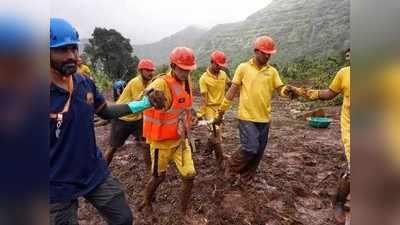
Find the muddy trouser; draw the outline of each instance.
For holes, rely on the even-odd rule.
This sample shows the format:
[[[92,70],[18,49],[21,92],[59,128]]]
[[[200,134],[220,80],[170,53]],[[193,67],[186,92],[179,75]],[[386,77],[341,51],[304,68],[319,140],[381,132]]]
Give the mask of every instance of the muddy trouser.
[[[111,175],[106,178],[106,180],[93,190],[84,196],[82,196],[94,206],[109,225],[133,225],[133,216],[125,197],[121,184]],[[78,225],[78,218],[77,214],[78,208],[78,198],[70,201],[50,204],[50,225]]]
[[[113,119],[111,122],[110,142],[110,146],[114,148],[119,148],[124,145],[125,141],[129,138],[130,135],[133,135],[138,143],[144,142],[144,138],[142,137],[143,131],[143,121],[142,119],[134,121],[126,121],[118,119]]]
[[[235,154],[240,155],[241,160],[236,160],[236,162],[242,165],[235,165],[235,155],[234,155],[230,163],[231,167],[233,171],[239,173],[243,179],[248,181],[253,178],[264,154],[268,139],[269,123],[259,123],[241,120],[239,120],[240,146],[240,150]]]

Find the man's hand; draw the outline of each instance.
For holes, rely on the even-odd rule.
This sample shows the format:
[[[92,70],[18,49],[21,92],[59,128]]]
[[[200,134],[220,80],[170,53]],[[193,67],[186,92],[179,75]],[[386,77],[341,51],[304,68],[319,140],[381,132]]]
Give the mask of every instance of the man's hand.
[[[164,108],[166,103],[166,98],[163,92],[159,90],[151,89],[147,89],[149,90],[145,90],[144,95],[148,96],[150,103],[154,108],[159,110]]]
[[[304,96],[305,92],[306,92],[305,89],[296,87],[290,85],[286,85],[286,86],[283,91],[283,94],[287,96],[291,99],[295,99],[299,97],[300,96]]]

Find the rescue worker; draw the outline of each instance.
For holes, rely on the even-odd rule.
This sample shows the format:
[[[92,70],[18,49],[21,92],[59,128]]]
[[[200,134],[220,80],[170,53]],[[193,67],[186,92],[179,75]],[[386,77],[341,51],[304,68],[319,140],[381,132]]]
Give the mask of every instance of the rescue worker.
[[[49,77],[50,83],[49,132],[50,147],[49,156],[49,172],[50,224],[54,225],[71,224],[78,224],[78,197],[85,197],[99,212],[109,225],[132,225],[132,213],[127,202],[120,182],[111,175],[99,149],[96,144],[93,120],[95,114],[104,119],[118,118],[133,113],[137,113],[153,106],[163,108],[164,99],[161,93],[151,90],[140,100],[127,103],[109,106],[102,95],[98,91],[92,80],[77,73],[79,35],[75,28],[66,20],[57,18],[50,18],[50,66]]]
[[[304,90],[299,90],[298,93],[303,96],[310,100],[331,100],[341,93],[343,96],[343,102],[341,112],[341,128],[342,140],[348,165],[348,169],[340,178],[339,182],[337,195],[335,201],[335,217],[338,222],[344,223],[346,218],[345,211],[350,209],[346,209],[345,205],[347,201],[347,198],[350,193],[350,70],[350,49],[345,50],[345,58],[348,64],[348,65],[338,71],[335,77],[330,85],[328,89],[320,90],[314,90],[310,89]]]
[[[113,98],[114,102],[116,102],[122,93],[126,85],[126,82],[123,80],[118,80],[113,83],[112,88]]]
[[[201,104],[199,109],[198,114],[199,119],[206,119],[207,121],[211,121],[215,119],[218,115],[218,110],[223,100],[227,86],[230,85],[230,80],[224,70],[227,66],[227,60],[224,53],[220,51],[214,51],[211,55],[210,65],[207,69],[207,71],[202,74],[199,80],[199,84],[201,96]],[[220,169],[223,169],[223,151],[221,143],[222,141],[222,125],[214,125],[209,126],[208,146],[210,150],[214,150],[217,164]]]
[[[147,141],[150,145],[152,164],[152,175],[145,188],[143,202],[140,208],[145,210],[145,215],[149,216],[153,215],[152,202],[153,197],[159,185],[165,180],[167,168],[170,161],[174,163],[182,179],[182,188],[179,194],[180,200],[179,208],[184,224],[190,223],[191,215],[188,205],[189,205],[192,189],[196,173],[192,155],[191,147],[189,143],[192,114],[192,90],[189,77],[190,72],[196,68],[196,64],[194,52],[190,48],[184,47],[177,47],[169,54],[171,71],[161,76],[154,80],[148,87],[160,91],[165,95],[166,99],[165,108],[158,110],[150,109],[143,112],[144,128],[144,135]]]
[[[268,140],[268,135],[271,117],[271,99],[275,90],[282,96],[289,97],[297,97],[292,88],[292,86],[284,85],[277,70],[268,63],[272,55],[276,53],[277,49],[272,38],[268,36],[261,36],[256,38],[254,45],[254,56],[248,61],[240,64],[237,68],[233,77],[232,84],[224,98],[222,103],[218,110],[218,116],[213,123],[220,124],[224,113],[230,106],[235,95],[240,91],[239,109],[238,116],[239,122],[240,144],[239,150],[234,153],[227,162],[225,174],[229,184],[235,184],[237,180],[244,184],[248,184],[254,177],[258,166],[263,156]],[[240,179],[235,178],[239,173]]]
[[[112,120],[111,125],[110,142],[110,146],[104,155],[108,165],[111,163],[114,154],[124,143],[130,135],[134,135],[137,145],[143,150],[143,159],[144,159],[147,171],[150,171],[151,166],[150,151],[149,145],[145,143],[143,136],[143,126],[142,113],[135,113],[127,116]],[[138,75],[129,81],[116,103],[119,104],[125,104],[132,101],[139,100],[142,98],[144,90],[148,85],[153,77],[153,73],[155,69],[154,63],[149,59],[141,59],[138,64]]]
[[[81,57],[79,57],[78,60],[78,66],[79,72],[80,74],[88,76],[90,79],[91,77],[91,72],[90,68],[86,65],[84,63]]]

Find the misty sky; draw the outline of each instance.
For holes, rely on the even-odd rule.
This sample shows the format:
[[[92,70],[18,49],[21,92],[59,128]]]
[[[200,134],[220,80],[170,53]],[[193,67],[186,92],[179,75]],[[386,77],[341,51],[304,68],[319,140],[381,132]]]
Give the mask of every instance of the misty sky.
[[[132,44],[139,44],[155,42],[180,30],[189,25],[198,25],[204,27],[209,28],[217,24],[235,22],[243,20],[251,14],[268,5],[271,0],[51,0],[51,16],[64,18],[68,20],[76,26],[82,38],[86,38],[90,37],[94,27],[114,28],[130,39]]]

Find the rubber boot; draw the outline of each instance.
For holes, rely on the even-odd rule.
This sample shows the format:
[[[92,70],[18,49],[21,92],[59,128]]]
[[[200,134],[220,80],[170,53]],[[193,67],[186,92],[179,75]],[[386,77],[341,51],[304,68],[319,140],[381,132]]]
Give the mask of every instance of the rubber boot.
[[[233,153],[227,163],[227,173],[230,174],[237,174],[241,173],[251,159],[249,156],[245,155],[241,149],[239,149],[234,153]]]
[[[251,184],[256,174],[257,168],[257,167],[252,166],[250,167],[245,169],[245,171],[241,173],[240,180],[241,185],[247,186],[251,186]]]
[[[117,150],[117,148],[111,147],[105,152],[104,157],[106,162],[108,166],[109,166],[112,160],[114,155]]]
[[[259,165],[262,159],[264,152],[264,150],[259,150],[259,152],[251,157],[249,155],[249,161],[247,162],[247,166],[241,170],[241,184],[245,185],[246,186],[250,186],[255,176]]]
[[[349,176],[346,174],[339,179],[338,189],[335,201],[335,218],[338,223],[344,224],[346,220],[346,214],[345,203],[346,205],[347,198],[350,193],[350,180]]]
[[[142,203],[139,207],[139,211],[141,211],[143,208],[145,216],[150,216],[153,214],[152,201],[153,198],[158,187],[164,180],[166,175],[164,174],[166,173],[163,173],[159,176],[152,176],[150,180],[147,184],[144,191],[144,198]]]
[[[182,189],[180,195],[180,211],[182,216],[182,220],[183,224],[191,224],[192,222],[192,214],[189,209],[189,205],[193,187],[194,181],[194,177],[183,177],[182,180]]]
[[[230,188],[232,188],[239,185],[237,178],[237,174],[238,176],[246,167],[250,158],[244,154],[242,150],[239,148],[236,152],[232,154],[229,160],[227,160],[225,170],[225,176],[226,184],[230,186]]]

